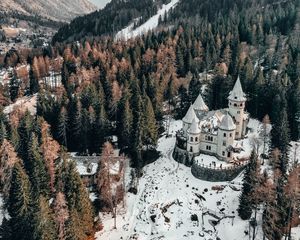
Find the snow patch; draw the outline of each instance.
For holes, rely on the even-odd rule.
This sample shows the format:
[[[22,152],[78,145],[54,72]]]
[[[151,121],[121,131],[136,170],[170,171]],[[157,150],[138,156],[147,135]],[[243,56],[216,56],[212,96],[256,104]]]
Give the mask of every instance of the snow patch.
[[[171,2],[167,4],[162,6],[162,8],[158,10],[157,14],[148,19],[147,21],[140,26],[135,29],[133,29],[134,25],[134,22],[132,23],[128,26],[117,33],[115,37],[115,40],[127,40],[131,38],[133,38],[146,33],[151,30],[155,29],[158,25],[159,17],[163,18],[166,12],[167,14],[171,9],[175,7],[179,1],[180,0],[171,0]]]

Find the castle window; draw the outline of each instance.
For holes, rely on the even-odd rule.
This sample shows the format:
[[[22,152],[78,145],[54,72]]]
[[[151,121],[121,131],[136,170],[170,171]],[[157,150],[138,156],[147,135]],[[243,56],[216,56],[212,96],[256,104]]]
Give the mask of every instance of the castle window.
[[[228,152],[227,155],[228,158],[232,157],[231,156],[231,152]]]
[[[223,146],[226,146],[226,141],[223,141]]]
[[[237,107],[237,105],[238,104],[234,103],[234,107]]]
[[[193,148],[194,147],[190,146],[190,152],[193,152]]]
[[[230,137],[232,137],[232,133],[230,133]]]
[[[208,140],[208,136],[205,136],[205,140]]]
[[[208,146],[207,144],[206,149],[207,150],[211,150],[211,146]]]
[[[223,150],[222,155],[223,156],[225,156],[225,152]]]
[[[193,142],[193,137],[192,138],[191,136],[190,141]]]
[[[196,143],[198,141],[198,137],[196,137],[195,139]]]
[[[226,133],[224,133],[223,136],[226,137]]]
[[[243,105],[241,102],[240,106],[242,107]]]

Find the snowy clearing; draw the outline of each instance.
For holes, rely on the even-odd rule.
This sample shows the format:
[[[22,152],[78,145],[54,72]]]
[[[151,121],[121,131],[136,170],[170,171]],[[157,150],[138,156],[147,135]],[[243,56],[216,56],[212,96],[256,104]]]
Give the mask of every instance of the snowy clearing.
[[[115,37],[115,40],[127,40],[146,33],[151,30],[155,29],[158,25],[159,17],[163,17],[165,13],[166,13],[171,9],[176,6],[176,4],[180,1],[178,0],[171,0],[170,4],[163,5],[161,9],[158,10],[157,14],[148,19],[147,21],[140,26],[135,29],[133,29],[134,25],[134,23],[132,23],[128,26],[117,33]]]
[[[176,162],[172,157],[172,153],[175,142],[175,135],[177,130],[181,129],[182,125],[181,121],[172,120],[170,126],[170,132],[172,136],[168,138],[164,136],[159,139],[158,148],[162,156],[155,162],[144,167],[144,173],[139,183],[137,196],[127,192],[125,209],[119,207],[119,214],[117,217],[117,229],[113,229],[114,220],[110,214],[101,215],[104,229],[96,234],[96,240],[103,240],[134,239],[145,240],[156,240],[160,239],[173,240],[194,240],[198,239],[211,240],[216,240],[218,236],[221,240],[248,240],[249,222],[241,220],[237,213],[240,192],[243,174],[241,174],[232,182],[209,182],[196,179],[191,173],[190,168]],[[259,211],[257,220],[258,226],[255,239],[262,239],[262,212]],[[293,228],[293,239],[298,239],[299,232],[299,228]],[[257,129],[259,124],[255,119],[252,123],[253,129]],[[224,190],[212,190],[212,187],[220,187]],[[197,221],[192,221],[191,217],[195,213]],[[199,155],[204,159],[208,155]],[[205,160],[210,160],[210,156]],[[252,234],[252,227],[250,231]]]

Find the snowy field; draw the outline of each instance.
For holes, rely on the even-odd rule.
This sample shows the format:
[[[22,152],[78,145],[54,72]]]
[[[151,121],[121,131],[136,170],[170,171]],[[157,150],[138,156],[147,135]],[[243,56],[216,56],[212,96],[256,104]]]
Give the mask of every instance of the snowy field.
[[[158,10],[157,14],[148,19],[147,21],[140,26],[134,29],[133,30],[134,24],[135,23],[132,23],[128,26],[117,33],[115,37],[115,40],[127,40],[146,33],[154,29],[158,26],[159,17],[163,18],[164,14],[169,12],[169,10],[176,6],[176,4],[180,1],[178,0],[171,0],[171,2],[167,4],[162,6],[162,8]]]
[[[237,211],[241,186],[242,174],[235,179],[232,183],[226,182],[216,183],[199,180],[192,176],[190,168],[176,162],[172,157],[172,153],[175,142],[175,134],[182,126],[182,121],[171,121],[171,131],[172,137],[168,138],[165,137],[159,138],[158,149],[163,154],[157,161],[145,167],[143,177],[140,179],[137,196],[127,192],[126,209],[120,207],[117,219],[117,229],[113,229],[113,220],[110,214],[101,217],[105,229],[96,234],[97,240],[137,239],[142,240],[156,240],[160,239],[175,240],[182,240],[186,239],[190,240],[199,239],[214,240],[218,238],[224,240],[245,240],[250,238],[244,233],[250,230],[248,221],[242,221],[237,215]],[[262,232],[259,227],[256,239],[262,239]],[[224,190],[212,190],[212,186],[223,186]],[[191,215],[197,214],[198,221],[191,221]],[[258,220],[259,226],[261,222],[260,216]]]

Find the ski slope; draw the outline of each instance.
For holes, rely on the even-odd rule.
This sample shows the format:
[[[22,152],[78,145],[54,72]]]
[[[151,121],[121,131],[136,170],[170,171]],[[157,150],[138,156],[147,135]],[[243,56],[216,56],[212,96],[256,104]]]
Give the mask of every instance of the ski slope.
[[[171,2],[167,4],[162,6],[162,8],[158,10],[157,14],[148,19],[145,23],[135,29],[133,29],[134,25],[134,23],[132,23],[128,26],[117,33],[115,37],[115,40],[127,40],[131,38],[133,38],[146,33],[154,29],[158,26],[158,22],[160,15],[163,19],[165,13],[168,13],[171,9],[175,7],[179,1],[180,0],[171,0]]]

